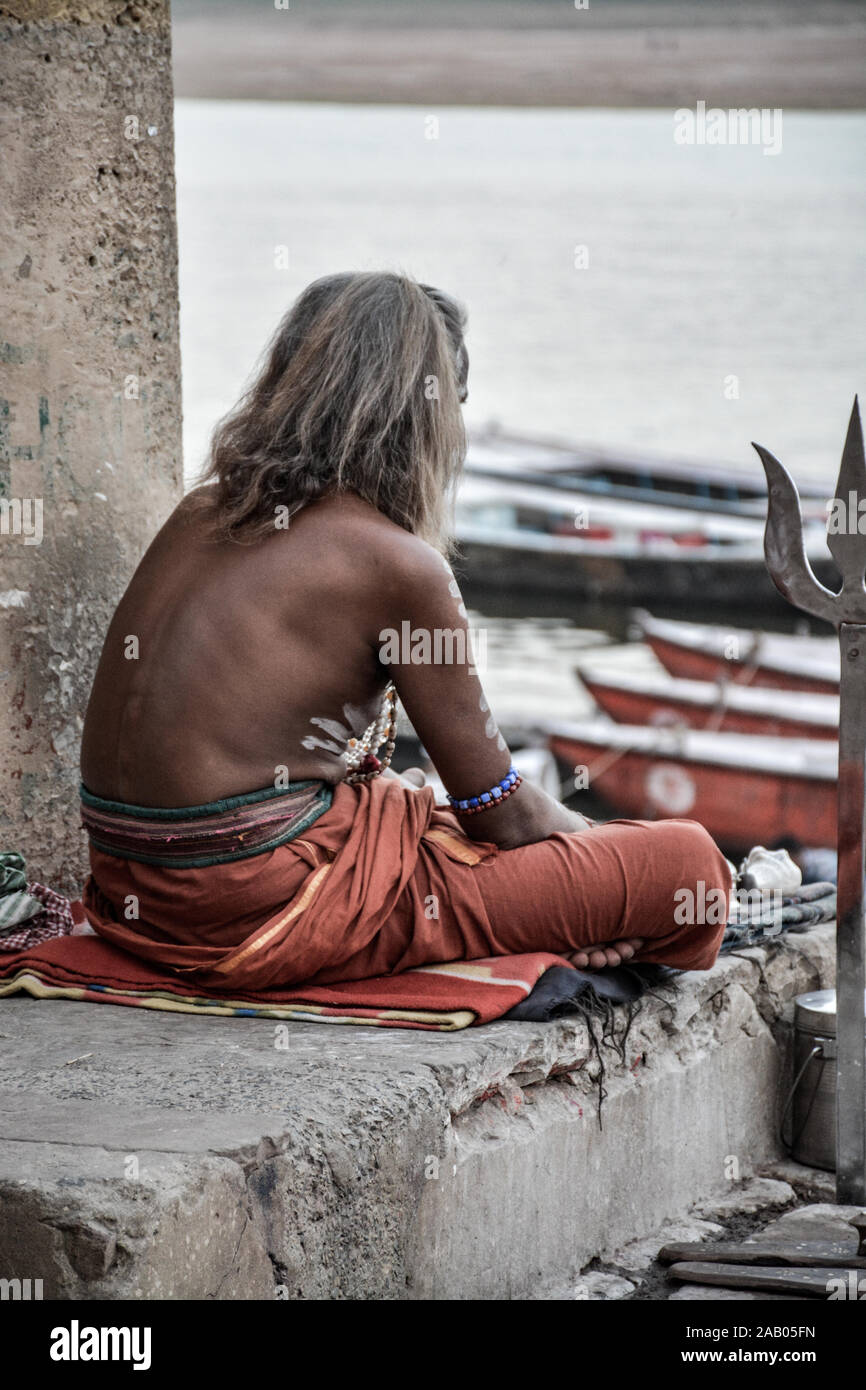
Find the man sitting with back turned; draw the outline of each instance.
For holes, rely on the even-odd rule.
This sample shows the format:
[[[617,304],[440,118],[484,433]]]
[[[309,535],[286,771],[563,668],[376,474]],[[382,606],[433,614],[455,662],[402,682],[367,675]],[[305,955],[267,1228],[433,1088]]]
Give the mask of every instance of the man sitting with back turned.
[[[384,632],[468,632],[465,607],[447,559],[450,504],[465,452],[461,410],[468,370],[462,311],[448,295],[396,273],[360,273],[329,276],[310,285],[283,320],[253,387],[215,432],[207,481],[184,499],[149,547],[110,624],[89,704],[82,748],[82,809],[92,848],[85,909],[99,934],[141,957],[222,989],[358,980],[437,962],[548,950],[595,969],[630,959],[704,971],[713,965],[724,930],[724,912],[711,923],[678,924],[675,895],[685,889],[731,892],[727,862],[706,831],[693,821],[620,821],[594,826],[518,775],[471,661],[415,663],[400,643],[385,652]],[[388,772],[398,697],[450,793],[451,810],[436,808],[432,791]]]

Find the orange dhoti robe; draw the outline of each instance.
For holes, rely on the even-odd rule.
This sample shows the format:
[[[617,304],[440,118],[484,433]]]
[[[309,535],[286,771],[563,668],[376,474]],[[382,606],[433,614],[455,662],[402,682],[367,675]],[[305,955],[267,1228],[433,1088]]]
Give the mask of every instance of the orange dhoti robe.
[[[607,822],[580,833],[557,833],[540,842],[507,851],[468,838],[454,814],[435,806],[432,789],[409,790],[396,779],[378,778],[368,783],[336,785],[331,804],[287,841],[223,863],[153,863],[130,846],[128,857],[105,847],[111,836],[113,804],[89,797],[102,824],[91,832],[91,875],[83,892],[86,914],[98,934],[135,955],[220,990],[350,981],[400,972],[419,965],[539,951],[563,953],[624,937],[645,937],[646,944],[635,959],[687,970],[707,970],[714,964],[724,931],[732,879],[724,856],[700,824],[683,820]],[[166,817],[166,844],[174,853],[188,843],[170,832],[179,813],[120,807],[118,815],[135,829],[134,815]],[[280,798],[272,790],[233,800],[259,808],[258,797]],[[193,808],[207,830],[207,808]],[[722,902],[714,912],[701,912],[701,904]],[[681,907],[691,893],[698,910]],[[242,845],[244,832],[235,828],[235,842]]]

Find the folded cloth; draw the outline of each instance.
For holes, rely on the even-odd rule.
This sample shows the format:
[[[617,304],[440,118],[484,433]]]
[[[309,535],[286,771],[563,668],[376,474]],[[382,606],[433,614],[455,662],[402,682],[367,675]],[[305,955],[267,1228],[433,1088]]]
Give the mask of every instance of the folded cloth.
[[[803,884],[794,894],[782,895],[780,901],[761,896],[754,904],[740,901],[736,921],[729,922],[719,951],[726,952],[771,940],[783,932],[804,932],[815,924],[835,920],[837,908],[836,886],[831,882]]]
[[[71,906],[67,898],[40,884],[27,882],[25,860],[17,851],[0,852],[0,952],[15,952],[25,948],[71,932],[73,925]]]
[[[205,989],[171,971],[137,958],[94,935],[77,935],[38,944],[24,951],[0,958],[0,997],[22,992],[41,999],[68,999],[194,1014],[225,1015],[442,1031],[453,1031],[503,1018],[538,1022],[576,1011],[585,1014],[600,1011],[599,1000],[615,996],[616,1002],[633,1002],[646,987],[635,970],[633,980],[619,982],[576,970],[556,955],[540,953],[429,965],[389,976],[316,987],[300,986],[224,990]],[[607,977],[627,973],[608,970]]]
[[[16,851],[0,852],[0,896],[14,893],[24,888],[26,881],[25,861],[22,855]]]
[[[36,907],[35,914],[28,917],[17,927],[10,927],[0,931],[0,952],[18,952],[46,941],[70,934],[74,926],[73,906],[68,898],[39,883],[27,883],[27,892]],[[81,919],[83,919],[83,908],[78,904]]]
[[[33,918],[43,910],[41,901],[27,890],[25,859],[18,851],[0,853],[0,949],[4,949],[2,939],[6,933],[14,933],[21,924]]]

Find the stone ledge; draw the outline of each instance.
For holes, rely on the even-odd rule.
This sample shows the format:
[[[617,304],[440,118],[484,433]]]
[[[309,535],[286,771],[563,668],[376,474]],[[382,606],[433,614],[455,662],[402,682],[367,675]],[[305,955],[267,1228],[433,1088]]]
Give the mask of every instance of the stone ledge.
[[[624,1066],[605,1048],[606,1096],[598,1129],[595,1068],[584,1023],[575,1019],[540,1025],[501,1023],[452,1035],[325,1024],[289,1024],[283,1051],[272,1020],[200,1018],[107,1006],[12,999],[0,1003],[0,1034],[6,1063],[0,1105],[0,1277],[43,1278],[46,1296],[66,1298],[523,1298],[575,1277],[585,1265],[685,1214],[695,1201],[725,1189],[726,1161],[735,1158],[740,1178],[776,1157],[775,1127],[793,995],[833,984],[833,924],[719,961],[708,974],[683,977],[673,1006],[649,999],[631,1029]]]

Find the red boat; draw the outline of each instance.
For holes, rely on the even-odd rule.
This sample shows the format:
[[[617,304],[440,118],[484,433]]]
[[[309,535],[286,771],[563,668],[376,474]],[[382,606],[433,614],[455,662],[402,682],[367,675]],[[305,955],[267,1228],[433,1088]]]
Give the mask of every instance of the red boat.
[[[801,691],[782,692],[764,687],[745,686],[729,681],[716,682],[676,679],[663,672],[635,672],[611,668],[579,666],[575,671],[602,711],[618,723],[658,726],[683,723],[693,728],[779,737],[831,740],[838,737],[839,696]]]
[[[771,845],[783,837],[795,837],[806,845],[831,848],[836,846],[837,745],[829,740],[800,740],[677,728],[665,729],[612,723],[600,718],[555,727],[548,744],[560,762],[568,767],[576,782],[598,793],[619,815],[639,819],[686,817],[701,822],[729,855],[747,851],[757,844]]]
[[[666,670],[675,677],[709,681],[726,680],[752,686],[830,694],[839,693],[839,651],[835,638],[809,637],[760,632],[660,619],[640,609],[634,616],[644,638]]]

